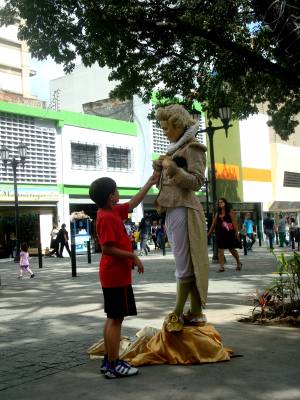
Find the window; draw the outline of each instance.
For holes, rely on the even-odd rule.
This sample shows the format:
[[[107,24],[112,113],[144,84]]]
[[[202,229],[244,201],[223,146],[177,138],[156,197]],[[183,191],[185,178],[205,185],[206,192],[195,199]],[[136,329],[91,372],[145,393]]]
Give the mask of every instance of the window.
[[[127,171],[131,169],[132,168],[132,164],[131,151],[130,149],[115,147],[107,147],[107,167],[108,169],[117,170],[122,170]]]
[[[24,168],[24,170],[20,165],[17,170],[18,180],[23,183],[35,183],[56,184],[56,146],[55,142],[56,138],[56,131],[54,124],[50,124],[45,120],[31,117],[0,112],[0,144],[5,144],[11,152],[11,157],[15,155],[18,159],[18,146],[22,140],[28,147],[28,152]],[[5,169],[4,163],[0,162],[0,182],[13,183],[13,171],[10,167]]]
[[[99,169],[101,166],[101,159],[99,153],[99,146],[95,145],[86,144],[78,143],[71,143],[71,149],[72,169]]]
[[[283,186],[285,187],[289,187],[300,188],[300,173],[284,171],[284,179]]]

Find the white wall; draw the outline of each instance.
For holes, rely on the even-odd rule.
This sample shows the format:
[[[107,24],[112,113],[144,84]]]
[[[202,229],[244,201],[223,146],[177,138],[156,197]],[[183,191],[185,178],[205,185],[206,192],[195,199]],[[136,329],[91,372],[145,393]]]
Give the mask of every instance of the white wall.
[[[25,42],[22,42],[17,39],[18,27],[17,25],[6,26],[0,27],[0,89],[20,94],[26,97],[31,97],[29,86],[29,79],[31,72],[28,61],[28,48]]]
[[[240,133],[241,152],[242,166],[245,167],[267,169],[271,169],[271,157],[269,141],[269,129],[267,125],[268,117],[263,114],[258,114],[252,116],[245,120],[239,121]]]
[[[271,144],[272,153],[274,160],[274,196],[274,200],[279,201],[299,201],[300,197],[300,188],[285,187],[283,186],[284,176],[284,171],[300,173],[300,148],[292,146],[281,144]]]
[[[151,121],[147,117],[151,110],[151,104],[144,104],[138,96],[134,96],[133,100],[134,120],[137,123],[139,132],[138,141],[138,161],[137,168],[139,172],[140,176],[140,186],[142,186],[146,181],[153,173],[152,166],[152,153],[153,149],[152,136],[152,128]]]
[[[21,68],[21,47],[9,46],[5,44],[1,43],[0,44],[0,63],[18,68]]]
[[[43,252],[46,248],[46,247],[50,248],[50,233],[52,229],[52,224],[53,218],[52,214],[40,214],[40,235],[41,245]]]
[[[22,93],[22,79],[20,73],[18,76],[14,71],[13,75],[6,72],[1,72],[0,70],[0,88],[1,90],[5,90],[16,93]],[[0,50],[1,52],[1,48],[0,46]]]
[[[115,81],[112,82],[108,81],[108,76],[110,71],[107,67],[101,68],[95,63],[93,66],[89,68],[79,65],[75,68],[73,72],[67,75],[50,81],[50,94],[53,94],[54,90],[60,89],[60,93],[59,97],[60,103],[59,105],[61,110],[68,110],[76,112],[83,112],[82,104],[104,99],[109,97],[109,93],[116,85]]]
[[[18,28],[17,25],[11,25],[7,26],[1,26],[0,29],[0,38],[3,38],[7,40],[12,41],[16,43],[20,43],[20,42],[17,37],[18,32]],[[0,5],[1,7],[1,3],[0,1]]]
[[[252,116],[245,120],[239,122],[240,133],[241,153],[242,168],[250,168],[261,169],[271,171],[272,167],[269,139],[269,129],[267,125],[268,116],[262,114],[258,114]],[[243,194],[245,202],[267,202],[272,200],[272,182],[257,181],[243,180]]]

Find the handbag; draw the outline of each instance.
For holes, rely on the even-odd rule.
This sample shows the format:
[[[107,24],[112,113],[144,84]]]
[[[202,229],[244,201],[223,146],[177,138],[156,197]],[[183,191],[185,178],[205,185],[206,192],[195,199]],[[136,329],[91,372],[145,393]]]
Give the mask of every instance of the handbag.
[[[243,248],[243,244],[242,244],[241,240],[235,237],[233,242],[234,248],[238,248],[241,249]]]

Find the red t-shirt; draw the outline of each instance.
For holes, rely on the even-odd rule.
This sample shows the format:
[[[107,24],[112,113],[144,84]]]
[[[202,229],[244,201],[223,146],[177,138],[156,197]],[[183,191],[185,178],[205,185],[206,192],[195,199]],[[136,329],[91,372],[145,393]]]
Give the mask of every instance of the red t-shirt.
[[[109,243],[120,249],[132,252],[132,246],[124,225],[123,220],[128,219],[129,203],[115,205],[112,210],[99,209],[97,213],[97,219],[96,226],[98,239],[101,246]],[[107,288],[111,287],[126,286],[132,283],[132,258],[123,258],[102,254],[99,266],[99,276],[102,287]]]

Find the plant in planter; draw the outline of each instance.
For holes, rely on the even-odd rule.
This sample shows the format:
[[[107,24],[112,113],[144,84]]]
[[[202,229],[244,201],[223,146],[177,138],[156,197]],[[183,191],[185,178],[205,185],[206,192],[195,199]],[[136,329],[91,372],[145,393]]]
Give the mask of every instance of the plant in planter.
[[[252,321],[275,320],[294,319],[300,316],[300,253],[294,252],[292,256],[287,256],[282,252],[277,258],[277,269],[274,273],[276,276],[268,287],[262,291],[257,290],[254,300],[254,307],[252,311]]]

